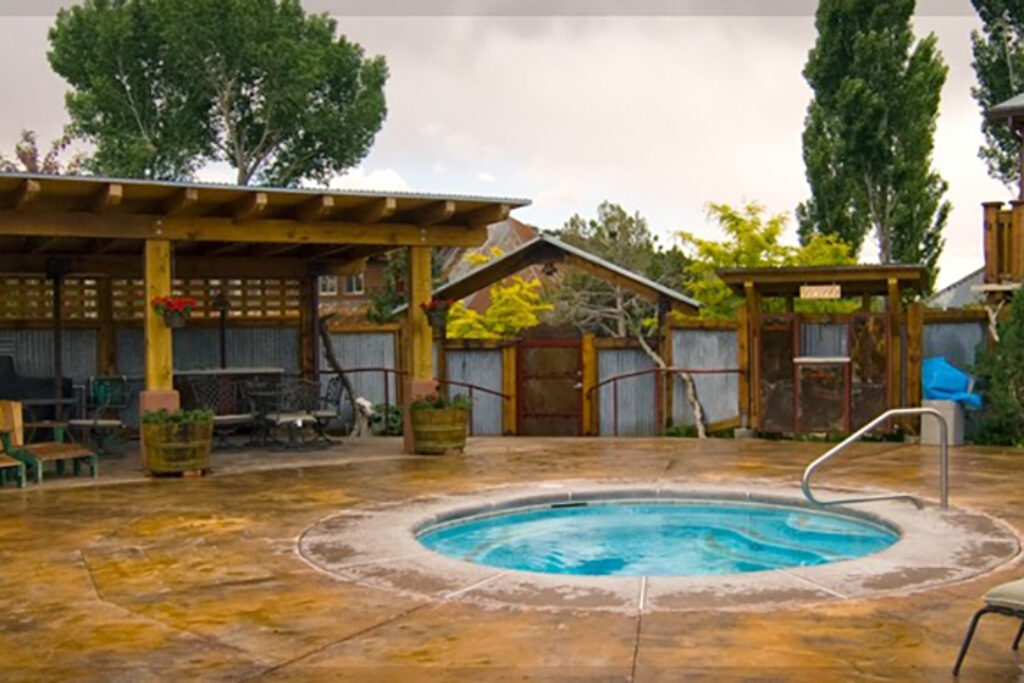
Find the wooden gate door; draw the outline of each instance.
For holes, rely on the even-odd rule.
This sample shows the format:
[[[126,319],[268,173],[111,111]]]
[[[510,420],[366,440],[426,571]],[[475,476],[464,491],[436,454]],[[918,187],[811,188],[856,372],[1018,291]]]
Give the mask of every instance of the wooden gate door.
[[[527,436],[575,436],[581,434],[582,396],[581,346],[579,340],[522,340],[517,347],[517,422],[519,435]]]

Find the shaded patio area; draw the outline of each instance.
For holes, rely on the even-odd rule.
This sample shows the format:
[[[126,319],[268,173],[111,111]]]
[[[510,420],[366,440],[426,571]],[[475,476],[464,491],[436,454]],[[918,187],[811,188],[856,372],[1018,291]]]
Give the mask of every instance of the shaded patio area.
[[[967,621],[986,589],[1020,575],[1020,559],[977,579],[907,595],[760,610],[614,613],[571,609],[486,608],[459,598],[474,587],[433,591],[434,597],[411,596],[349,583],[315,570],[295,552],[298,537],[325,517],[413,499],[467,493],[510,484],[571,480],[587,482],[652,481],[796,486],[801,469],[824,448],[817,443],[724,440],[476,438],[464,456],[403,457],[398,439],[348,440],[341,448],[309,453],[225,454],[213,477],[162,481],[116,474],[112,465],[98,481],[0,492],[0,536],[3,552],[0,640],[5,676],[14,679],[202,679],[461,680],[474,679],[677,680],[684,675],[711,680],[742,676],[784,680],[871,678],[946,680]],[[1024,494],[1019,485],[1024,463],[1018,452],[966,447],[953,451],[952,505],[991,514],[1024,531]],[[853,455],[824,474],[823,486],[899,489],[934,499],[938,474],[934,451],[913,446],[875,443],[860,445]],[[1017,623],[993,617],[979,632],[961,680],[1012,680],[1021,674],[1020,659],[1009,649]]]

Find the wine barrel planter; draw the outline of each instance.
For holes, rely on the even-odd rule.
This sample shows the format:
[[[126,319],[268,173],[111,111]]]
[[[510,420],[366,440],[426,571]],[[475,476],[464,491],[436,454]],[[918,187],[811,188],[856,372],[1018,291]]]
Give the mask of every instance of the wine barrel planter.
[[[213,419],[182,424],[142,424],[141,429],[146,464],[150,474],[157,475],[204,471],[209,469],[213,435]]]
[[[450,450],[461,450],[465,447],[468,425],[468,409],[450,407],[448,408],[412,408],[411,415],[415,452],[421,454],[443,454]]]

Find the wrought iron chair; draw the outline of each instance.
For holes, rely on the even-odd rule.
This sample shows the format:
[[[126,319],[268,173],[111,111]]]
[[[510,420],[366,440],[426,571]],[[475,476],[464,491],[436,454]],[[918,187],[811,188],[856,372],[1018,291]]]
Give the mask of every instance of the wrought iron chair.
[[[121,414],[127,407],[131,398],[131,389],[127,377],[120,377],[94,377],[89,379],[86,390],[85,411],[82,417],[67,421],[71,430],[82,432],[88,442],[92,443],[100,454],[110,453],[109,447],[125,427]]]
[[[213,422],[216,448],[229,448],[233,447],[229,437],[245,427],[252,426],[256,420],[256,416],[246,400],[240,394],[238,382],[228,376],[194,377],[190,379],[189,384],[195,407],[208,410],[214,413]]]
[[[262,443],[271,443],[280,444],[287,449],[295,448],[300,445],[303,427],[317,425],[317,419],[313,413],[319,407],[319,388],[316,383],[293,377],[283,377],[275,387],[265,382],[255,381],[248,383],[246,390],[260,423],[260,435]],[[283,427],[287,432],[287,441],[282,444],[276,436]]]
[[[315,441],[319,441],[327,445],[335,443],[327,434],[327,430],[331,422],[339,418],[340,412],[340,405],[343,387],[340,377],[335,376],[330,379],[323,394],[319,394],[319,386],[314,382],[301,381],[310,384],[317,389],[316,401],[312,406],[311,412],[315,419],[314,428],[316,435]]]

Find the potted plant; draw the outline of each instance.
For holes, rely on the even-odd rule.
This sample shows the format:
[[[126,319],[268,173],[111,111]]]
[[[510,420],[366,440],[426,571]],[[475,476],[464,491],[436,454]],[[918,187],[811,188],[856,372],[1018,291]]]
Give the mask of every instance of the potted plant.
[[[141,432],[146,465],[150,473],[156,475],[199,471],[204,472],[209,469],[213,435],[213,412],[208,410],[182,410],[174,411],[161,410],[144,412]]]
[[[180,328],[184,326],[186,320],[191,314],[193,309],[198,305],[194,298],[171,296],[165,297],[155,297],[151,303],[153,309],[157,314],[162,316],[167,327],[172,328]]]
[[[466,442],[469,414],[469,401],[463,395],[457,395],[450,399],[446,398],[442,393],[435,393],[415,399],[410,408],[410,417],[413,433],[414,447],[417,454],[443,454],[452,450],[463,450]]]
[[[444,299],[439,299],[435,297],[428,302],[421,304],[421,308],[425,313],[431,326],[436,329],[443,329],[446,323],[448,312],[450,308],[455,304],[454,300]]]

